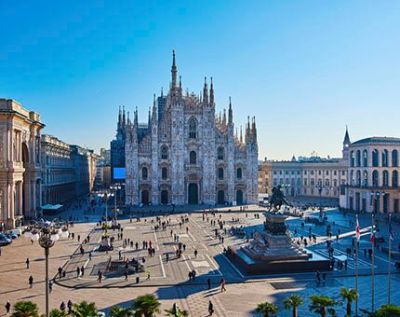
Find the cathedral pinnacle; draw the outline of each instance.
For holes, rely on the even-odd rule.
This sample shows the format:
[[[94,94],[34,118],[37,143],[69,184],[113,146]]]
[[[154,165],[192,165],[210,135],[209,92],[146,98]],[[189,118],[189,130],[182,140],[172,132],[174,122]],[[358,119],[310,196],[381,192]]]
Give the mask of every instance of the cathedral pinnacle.
[[[233,124],[233,113],[231,101],[231,97],[229,97],[229,101],[228,116],[228,124]]]
[[[205,76],[204,80],[203,95],[203,102],[206,104],[208,104],[208,90],[207,83],[207,79]]]
[[[213,79],[211,76],[210,81],[211,81],[210,84],[210,105],[214,105],[214,92],[213,83]]]
[[[172,82],[171,83],[171,88],[176,88],[177,80],[177,69],[176,65],[175,50],[173,50],[173,61],[171,69]]]

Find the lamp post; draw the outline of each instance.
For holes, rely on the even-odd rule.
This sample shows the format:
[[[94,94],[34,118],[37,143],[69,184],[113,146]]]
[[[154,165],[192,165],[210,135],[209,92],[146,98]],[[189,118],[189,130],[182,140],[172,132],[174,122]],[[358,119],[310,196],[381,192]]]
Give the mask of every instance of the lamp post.
[[[61,238],[68,238],[69,234],[68,229],[66,226],[61,229],[61,225],[54,223],[37,223],[32,227],[25,231],[24,236],[33,240],[38,240],[40,246],[44,249],[45,253],[45,312],[46,312],[45,316],[48,317],[49,315],[49,262],[49,252],[50,248],[54,246],[55,242]]]
[[[114,214],[116,220],[117,217],[117,196],[118,190],[120,190],[122,188],[121,185],[117,184],[115,185],[110,187],[111,190],[114,190]]]
[[[104,192],[104,193],[97,194],[100,195],[98,196],[104,198],[105,204],[105,214],[106,222],[106,226],[108,226],[108,198],[113,196],[113,193]]]

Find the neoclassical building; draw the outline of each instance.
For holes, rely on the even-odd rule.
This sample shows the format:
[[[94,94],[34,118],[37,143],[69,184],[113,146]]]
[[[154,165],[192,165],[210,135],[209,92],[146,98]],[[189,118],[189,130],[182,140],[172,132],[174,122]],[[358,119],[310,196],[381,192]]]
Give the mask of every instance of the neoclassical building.
[[[138,111],[134,112],[133,123],[128,116],[125,128],[125,150],[126,172],[125,192],[127,205],[153,204],[154,205],[171,203],[176,205],[191,204],[241,204],[257,202],[258,191],[257,182],[258,144],[255,118],[248,120],[244,138],[236,133],[233,121],[233,109],[230,101],[228,110],[216,117],[215,111],[214,90],[212,79],[209,88],[206,80],[200,96],[188,92],[184,93],[181,80],[177,78],[177,70],[174,52],[171,73],[171,81],[168,93],[155,97],[152,108],[149,112],[148,122],[144,124],[138,122]]]
[[[342,145],[342,157],[334,158],[322,158],[317,156],[306,158],[300,158],[296,159],[294,155],[291,160],[285,161],[273,161],[265,160],[259,164],[259,193],[272,194],[272,188],[280,184],[286,196],[299,196],[329,198],[339,198],[347,181],[349,161],[349,147],[351,143],[347,128],[345,134]]]
[[[40,164],[41,158],[40,152],[41,140],[41,131],[44,126],[41,122],[39,114],[26,109],[20,104],[14,100],[10,99],[0,99],[0,225],[4,228],[12,228],[23,218],[35,217],[38,210],[41,205],[41,168]]]
[[[398,213],[400,208],[399,205],[400,194],[399,187],[399,175],[400,169],[399,164],[400,142],[400,138],[388,137],[369,137],[352,143],[350,146],[349,167],[348,181],[346,195],[346,199],[344,207],[352,210],[370,212]]]

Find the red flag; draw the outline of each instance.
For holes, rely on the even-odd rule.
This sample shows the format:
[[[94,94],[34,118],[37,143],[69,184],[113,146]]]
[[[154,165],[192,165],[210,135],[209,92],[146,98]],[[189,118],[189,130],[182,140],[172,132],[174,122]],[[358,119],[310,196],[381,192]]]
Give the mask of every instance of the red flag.
[[[360,228],[358,219],[358,215],[356,215],[356,237],[357,241],[360,241]]]
[[[375,234],[374,225],[371,226],[371,232],[370,241],[374,246],[375,244]]]

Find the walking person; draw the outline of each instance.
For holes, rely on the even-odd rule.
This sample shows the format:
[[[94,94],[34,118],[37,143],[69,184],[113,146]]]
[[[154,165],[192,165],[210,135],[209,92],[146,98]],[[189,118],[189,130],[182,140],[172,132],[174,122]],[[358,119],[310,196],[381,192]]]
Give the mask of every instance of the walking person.
[[[53,283],[52,281],[49,281],[48,288],[49,289],[49,293],[53,292],[52,291]]]
[[[28,280],[28,282],[31,289],[33,286],[33,276],[31,275]]]
[[[225,285],[226,283],[224,278],[221,278],[220,284],[221,290],[221,292],[225,292],[226,290]]]
[[[29,258],[27,258],[25,264],[26,262],[26,267],[28,270],[30,266],[30,262]]]
[[[80,272],[80,267],[78,266],[76,270],[77,276],[78,279],[80,276],[81,270]]]
[[[68,310],[68,314],[71,314],[72,310],[73,304],[71,300],[70,299],[67,303]]]
[[[9,301],[7,301],[7,303],[5,305],[6,312],[7,314],[10,313],[11,307],[11,305]]]
[[[212,303],[210,299],[208,306],[208,310],[209,316],[212,316],[214,312],[213,304]]]
[[[80,270],[81,272],[81,276],[84,276],[84,273],[85,269],[83,265],[82,265]]]
[[[60,306],[60,310],[63,312],[65,312],[66,306],[64,301],[62,302],[61,302]]]

